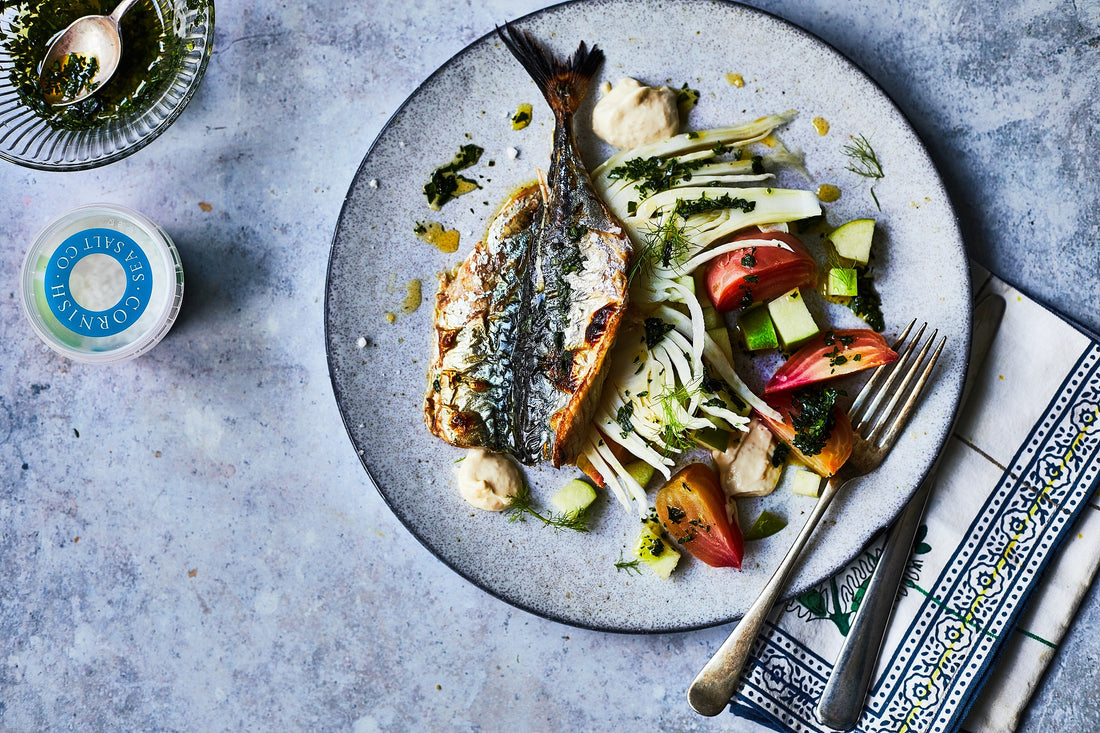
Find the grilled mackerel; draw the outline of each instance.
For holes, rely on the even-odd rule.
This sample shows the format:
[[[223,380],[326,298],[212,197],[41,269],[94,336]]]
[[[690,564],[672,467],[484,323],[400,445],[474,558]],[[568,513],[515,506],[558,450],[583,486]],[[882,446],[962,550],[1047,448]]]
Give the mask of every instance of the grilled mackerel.
[[[594,47],[589,51],[583,41],[568,62],[559,60],[526,33],[505,27],[498,35],[533,78],[554,113],[556,122],[551,162],[544,180],[513,195],[492,220],[485,238],[453,274],[442,275],[434,313],[435,337],[424,415],[432,433],[455,445],[510,452],[527,465],[547,460],[556,466],[575,462],[599,398],[605,364],[627,305],[627,270],[632,251],[628,236],[594,191],[575,145],[571,121],[604,54]]]

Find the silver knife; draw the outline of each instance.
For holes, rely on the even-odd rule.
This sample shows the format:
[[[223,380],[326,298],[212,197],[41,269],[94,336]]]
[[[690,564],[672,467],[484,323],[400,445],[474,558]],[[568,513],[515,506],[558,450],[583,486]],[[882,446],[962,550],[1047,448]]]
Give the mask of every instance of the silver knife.
[[[860,605],[817,707],[817,712],[822,722],[834,729],[846,731],[854,728],[860,716],[908,559],[935,480],[942,452],[889,533]],[[955,419],[960,415],[975,381],[975,376],[983,363],[999,327],[1005,308],[1005,300],[998,295],[988,295],[976,305],[973,312],[973,326],[969,360],[963,389]]]

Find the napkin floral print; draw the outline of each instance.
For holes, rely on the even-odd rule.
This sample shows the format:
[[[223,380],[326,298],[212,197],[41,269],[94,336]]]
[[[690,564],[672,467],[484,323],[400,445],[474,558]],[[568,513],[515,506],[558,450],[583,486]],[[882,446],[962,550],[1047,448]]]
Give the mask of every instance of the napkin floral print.
[[[994,382],[992,389],[978,388],[949,445],[926,519],[927,533],[917,549],[925,551],[910,569],[909,593],[899,601],[858,731],[956,731],[992,669],[993,659],[1016,628],[1016,621],[1046,569],[1096,492],[1100,470],[1100,345],[995,278],[985,284],[1005,295],[1009,309],[982,379]],[[786,731],[830,731],[817,720],[813,711],[879,550],[876,545],[851,564],[846,571],[773,614],[769,631],[758,640],[752,663],[732,702],[732,712]],[[1054,346],[1035,368],[1012,388],[1028,394],[1017,400],[994,399],[1005,390],[1005,372],[1019,366],[1007,361],[1014,345],[1025,341],[1034,329],[1043,329]],[[994,445],[998,432],[1013,445]],[[1022,420],[1025,426],[1014,432],[1009,426]]]

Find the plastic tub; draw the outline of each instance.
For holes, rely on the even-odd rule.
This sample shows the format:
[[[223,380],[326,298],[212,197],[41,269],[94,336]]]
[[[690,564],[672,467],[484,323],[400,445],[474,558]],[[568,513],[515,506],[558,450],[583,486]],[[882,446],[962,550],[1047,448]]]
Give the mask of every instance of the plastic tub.
[[[112,204],[93,204],[72,210],[48,224],[36,238],[23,263],[21,286],[23,310],[38,336],[54,351],[73,360],[91,363],[111,363],[133,359],[155,346],[166,335],[177,316],[182,299],[184,282],[182,265],[175,245],[163,229],[140,213]]]

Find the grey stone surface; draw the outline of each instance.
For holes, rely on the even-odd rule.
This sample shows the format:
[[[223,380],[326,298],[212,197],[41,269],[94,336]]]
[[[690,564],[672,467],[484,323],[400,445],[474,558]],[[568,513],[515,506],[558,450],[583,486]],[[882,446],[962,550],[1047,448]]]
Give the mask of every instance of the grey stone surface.
[[[685,705],[682,690],[727,629],[676,635],[620,636],[571,629],[512,609],[459,579],[406,533],[371,487],[344,433],[329,387],[323,346],[322,305],[328,245],[347,185],[374,136],[408,93],[447,58],[500,21],[537,8],[542,2],[315,4],[242,0],[218,5],[215,52],[202,89],[176,124],[153,144],[125,161],[89,173],[49,174],[0,165],[3,291],[0,316],[0,729],[20,731],[52,729],[577,730],[748,730],[742,720],[700,720]],[[912,119],[947,179],[975,258],[1030,293],[1099,331],[1100,233],[1096,79],[1100,78],[1100,5],[1096,2],[804,2],[754,2],[815,32],[869,71]],[[137,361],[107,368],[68,363],[40,345],[19,312],[17,272],[30,239],[50,218],[77,204],[103,200],[129,205],[162,222],[179,244],[188,278],[183,314],[165,342]],[[1095,692],[1100,596],[1094,588],[1027,714],[1024,730],[1092,731],[1100,717]]]

